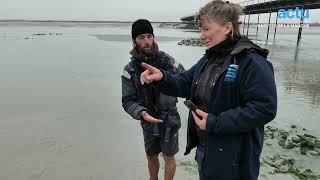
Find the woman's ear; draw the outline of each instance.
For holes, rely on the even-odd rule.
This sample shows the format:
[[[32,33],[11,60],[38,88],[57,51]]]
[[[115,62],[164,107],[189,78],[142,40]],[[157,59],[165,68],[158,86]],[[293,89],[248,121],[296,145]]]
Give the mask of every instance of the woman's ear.
[[[230,34],[233,30],[233,26],[231,22],[227,22],[225,25],[225,35],[226,35]]]

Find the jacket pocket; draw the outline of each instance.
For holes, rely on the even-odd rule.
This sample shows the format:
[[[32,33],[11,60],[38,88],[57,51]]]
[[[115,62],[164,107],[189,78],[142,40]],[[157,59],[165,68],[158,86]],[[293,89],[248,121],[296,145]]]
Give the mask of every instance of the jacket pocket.
[[[179,129],[181,125],[180,117],[177,111],[178,110],[172,109],[174,110],[163,112],[161,112],[161,117],[159,118],[162,118],[164,127],[166,128],[170,128]]]
[[[203,146],[198,146],[196,150],[196,152],[195,161],[197,162],[199,173],[201,172],[202,174],[203,161],[205,157],[205,147]]]
[[[239,162],[237,161],[233,161],[232,164],[232,179],[239,179],[240,177],[240,169]]]
[[[240,162],[241,148],[240,143],[241,145],[241,137],[234,135],[232,137],[232,144],[234,152],[233,152],[234,157],[232,163],[232,179],[239,179],[240,177]]]
[[[223,179],[233,179],[233,177],[239,177],[239,164],[237,159],[236,158],[239,151],[236,149],[234,149],[234,143],[233,136],[231,135],[219,136],[210,134],[209,136],[208,134],[208,141],[207,148],[204,161],[203,164],[203,171],[206,176],[211,176]]]

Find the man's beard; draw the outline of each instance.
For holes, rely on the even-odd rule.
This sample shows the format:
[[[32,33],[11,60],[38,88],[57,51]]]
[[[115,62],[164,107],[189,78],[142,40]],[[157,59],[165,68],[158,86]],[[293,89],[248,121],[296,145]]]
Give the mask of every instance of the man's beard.
[[[152,45],[147,45],[143,47],[142,47],[138,45],[137,44],[137,48],[139,52],[140,53],[144,56],[149,58],[153,56],[155,51],[155,44],[153,41]]]

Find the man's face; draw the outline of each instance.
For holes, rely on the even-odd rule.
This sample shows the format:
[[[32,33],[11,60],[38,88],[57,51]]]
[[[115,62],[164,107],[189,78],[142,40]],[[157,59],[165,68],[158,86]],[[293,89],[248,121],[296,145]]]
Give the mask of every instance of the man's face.
[[[152,34],[146,33],[148,34],[142,34],[137,37],[136,36],[135,42],[137,49],[142,53],[146,55],[151,54],[153,50],[154,40],[154,38]]]

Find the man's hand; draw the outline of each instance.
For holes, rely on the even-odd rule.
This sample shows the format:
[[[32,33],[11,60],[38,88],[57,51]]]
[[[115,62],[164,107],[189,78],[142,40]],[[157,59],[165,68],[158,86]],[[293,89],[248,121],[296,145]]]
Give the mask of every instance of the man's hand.
[[[158,69],[148,64],[144,63],[142,63],[142,65],[146,70],[141,74],[140,79],[142,85],[144,85],[144,83],[148,83],[146,84],[152,83],[152,82],[161,80],[163,77],[163,76],[162,72]]]
[[[200,129],[205,130],[206,130],[206,124],[208,113],[205,112],[199,109],[196,109],[196,113],[192,111],[191,111],[196,124],[198,125]]]
[[[157,119],[148,114],[146,111],[143,111],[142,114],[142,118],[146,121],[154,124],[157,123],[163,123],[163,120]]]

